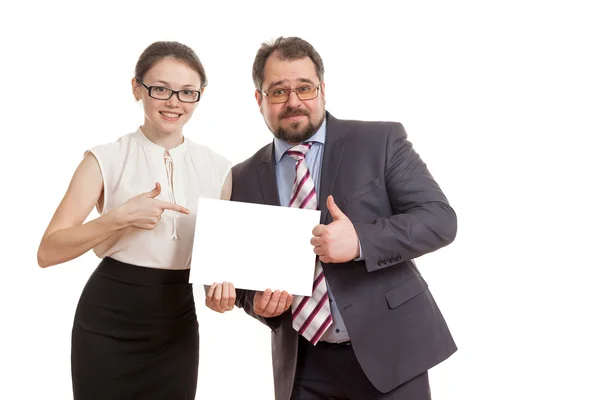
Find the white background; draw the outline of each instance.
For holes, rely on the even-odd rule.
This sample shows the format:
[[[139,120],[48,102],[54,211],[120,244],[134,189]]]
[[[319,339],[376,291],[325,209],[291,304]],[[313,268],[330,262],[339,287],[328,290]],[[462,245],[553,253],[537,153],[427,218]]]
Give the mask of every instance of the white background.
[[[281,35],[298,35],[313,43],[325,61],[327,109],[338,118],[400,121],[458,213],[459,233],[453,245],[417,261],[460,347],[456,355],[430,372],[433,399],[599,399],[598,280],[598,176],[599,92],[599,14],[589,1],[529,1],[367,2],[197,1],[43,2],[7,2],[2,6],[0,80],[2,201],[0,320],[0,399],[70,399],[70,334],[73,315],[82,288],[98,261],[91,252],[72,262],[42,270],[36,264],[38,242],[85,149],[129,133],[142,123],[143,113],[130,94],[130,81],[138,55],[154,40],[178,40],[196,49],[208,72],[209,86],[185,134],[240,163],[271,138],[254,101],[250,67],[260,42]],[[204,399],[272,399],[269,330],[238,310],[222,315],[204,309],[202,291],[197,296],[201,333],[201,358],[198,397]]]

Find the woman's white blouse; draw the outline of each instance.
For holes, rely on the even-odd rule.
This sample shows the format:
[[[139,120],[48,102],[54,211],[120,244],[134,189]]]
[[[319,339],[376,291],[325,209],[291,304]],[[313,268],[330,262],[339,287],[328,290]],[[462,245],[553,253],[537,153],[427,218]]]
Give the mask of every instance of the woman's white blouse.
[[[164,148],[152,142],[139,130],[126,135],[114,142],[98,146],[88,150],[95,156],[101,169],[104,184],[103,199],[97,206],[98,212],[104,214],[123,204],[132,197],[144,192],[148,192],[154,188],[155,182],[160,182],[162,192],[155,198],[168,202],[173,202],[190,209],[189,216],[166,209],[154,230],[126,228],[95,247],[93,251],[100,258],[111,257],[119,261],[145,267],[168,269],[190,269],[198,198],[220,198],[222,189],[231,167],[231,162],[207,147],[194,143],[185,137],[182,144],[166,152]]]

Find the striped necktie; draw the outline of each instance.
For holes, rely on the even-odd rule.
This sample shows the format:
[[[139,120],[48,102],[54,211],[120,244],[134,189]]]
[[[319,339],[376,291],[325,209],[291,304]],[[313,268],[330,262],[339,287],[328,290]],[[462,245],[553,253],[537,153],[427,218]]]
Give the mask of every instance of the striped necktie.
[[[316,262],[312,296],[295,296],[291,307],[292,311],[292,326],[296,330],[310,342],[315,345],[332,323],[332,319],[326,283],[321,264],[317,256]],[[313,143],[312,142],[296,145],[285,152],[296,160],[296,176],[293,186],[289,206],[308,209],[318,209],[317,195],[313,181],[304,158]]]

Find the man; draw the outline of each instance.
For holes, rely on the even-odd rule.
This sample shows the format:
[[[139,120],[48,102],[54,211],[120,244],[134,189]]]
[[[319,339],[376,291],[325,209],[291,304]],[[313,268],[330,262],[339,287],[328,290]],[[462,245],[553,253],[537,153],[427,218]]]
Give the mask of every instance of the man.
[[[208,290],[206,305],[221,312],[231,309],[233,303],[272,328],[272,351],[276,399],[379,399],[418,400],[431,398],[427,371],[453,354],[457,349],[444,319],[416,266],[412,260],[449,244],[454,240],[457,228],[456,214],[409,141],[400,123],[338,120],[325,110],[324,66],[320,56],[310,44],[300,38],[290,37],[263,44],[257,53],[253,68],[256,100],[266,123],[276,138],[249,159],[233,168],[232,201],[321,209],[321,224],[315,227],[311,241],[317,258],[313,294],[311,298],[294,297],[278,290],[261,292],[233,290],[233,286],[214,285]]]

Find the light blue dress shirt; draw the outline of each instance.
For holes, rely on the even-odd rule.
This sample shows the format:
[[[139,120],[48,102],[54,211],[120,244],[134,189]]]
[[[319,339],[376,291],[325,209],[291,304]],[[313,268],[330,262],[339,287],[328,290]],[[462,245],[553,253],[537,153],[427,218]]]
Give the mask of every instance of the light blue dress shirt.
[[[288,206],[295,177],[295,160],[285,153],[289,148],[294,147],[283,140],[275,138],[274,143],[275,150],[274,153],[277,185],[280,203],[283,206]],[[305,158],[306,163],[311,176],[314,182],[317,198],[318,200],[320,191],[321,171],[326,133],[326,120],[323,123],[316,133],[308,140],[314,142],[307,154]],[[328,285],[327,288],[330,301],[333,323],[320,340],[335,343],[349,341],[350,339],[345,325],[340,314],[333,295]],[[321,210],[325,208],[325,203],[318,206]],[[359,259],[362,259],[362,249]]]

